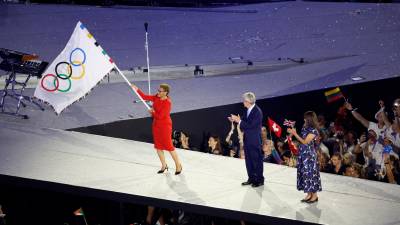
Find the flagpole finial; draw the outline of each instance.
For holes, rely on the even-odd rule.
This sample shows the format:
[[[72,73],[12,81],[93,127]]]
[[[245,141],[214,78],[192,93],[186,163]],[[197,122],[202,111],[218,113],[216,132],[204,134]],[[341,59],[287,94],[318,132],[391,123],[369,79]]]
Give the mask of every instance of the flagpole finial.
[[[84,216],[84,213],[82,207],[80,207],[80,208],[74,211],[73,214],[76,216]]]

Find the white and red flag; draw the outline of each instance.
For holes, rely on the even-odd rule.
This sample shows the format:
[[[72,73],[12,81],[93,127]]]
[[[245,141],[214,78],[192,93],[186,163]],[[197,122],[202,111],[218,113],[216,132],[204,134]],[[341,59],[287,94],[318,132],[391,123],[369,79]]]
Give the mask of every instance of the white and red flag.
[[[281,137],[282,132],[282,128],[274,121],[270,118],[268,116],[268,125],[270,130],[274,132],[277,137]]]

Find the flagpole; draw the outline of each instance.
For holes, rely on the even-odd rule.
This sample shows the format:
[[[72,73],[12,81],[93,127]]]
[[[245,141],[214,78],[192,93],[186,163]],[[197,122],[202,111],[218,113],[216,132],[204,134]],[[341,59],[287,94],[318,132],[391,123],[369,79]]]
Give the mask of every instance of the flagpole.
[[[269,117],[267,117],[268,121],[268,132],[271,138],[273,148],[275,148],[274,145],[275,147],[274,143],[271,131],[271,129],[269,121]]]
[[[268,132],[270,135],[272,143],[273,141],[271,131],[270,121],[270,117],[267,117],[268,123]]]
[[[149,105],[145,102],[143,98],[139,95],[137,91],[130,86],[132,85],[129,81],[118,67],[118,66],[114,64],[114,67],[119,73],[128,84],[136,94],[146,107],[149,111],[150,109]]]
[[[278,155],[280,160],[281,160],[279,154],[276,149],[275,147],[275,143],[274,143],[271,131],[271,128],[268,122],[268,132],[270,135],[272,144],[271,148],[272,147],[271,151],[271,155],[272,155],[277,164],[282,164],[280,163],[279,163],[277,159],[275,159],[273,151],[275,150],[276,151]]]
[[[270,134],[271,140],[274,146],[274,144],[273,139],[270,126],[269,125],[268,123],[268,133]]]
[[[83,216],[83,217],[85,224],[86,225],[88,225],[85,214],[81,206],[80,208],[74,211],[73,214],[76,216]]]
[[[149,48],[148,41],[148,23],[146,22],[144,23],[145,31],[145,46],[146,52],[147,66],[148,82],[148,92],[150,95],[151,91],[150,76],[149,59],[149,51],[148,46]]]
[[[83,213],[84,222],[85,220],[85,225],[88,225],[85,215]]]

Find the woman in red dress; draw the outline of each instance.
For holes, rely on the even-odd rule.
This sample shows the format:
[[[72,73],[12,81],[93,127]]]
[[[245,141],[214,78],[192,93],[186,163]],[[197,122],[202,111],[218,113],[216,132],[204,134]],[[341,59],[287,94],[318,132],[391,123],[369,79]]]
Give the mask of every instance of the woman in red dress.
[[[177,154],[174,147],[172,143],[172,121],[170,116],[171,106],[171,101],[168,95],[170,91],[170,86],[167,84],[160,84],[157,95],[147,95],[142,92],[137,86],[133,85],[132,86],[144,100],[153,102],[153,108],[149,110],[149,111],[153,118],[152,130],[153,136],[154,146],[160,159],[162,166],[158,173],[162,173],[166,170],[168,170],[163,150],[168,151],[171,155],[174,161],[176,166],[176,170],[175,175],[181,174],[182,167]]]

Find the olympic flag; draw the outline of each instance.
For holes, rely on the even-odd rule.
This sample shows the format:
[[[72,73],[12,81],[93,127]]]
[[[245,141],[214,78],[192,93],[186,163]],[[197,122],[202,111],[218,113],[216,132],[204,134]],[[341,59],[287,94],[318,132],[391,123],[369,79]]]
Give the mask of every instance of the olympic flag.
[[[110,72],[116,66],[112,60],[102,48],[82,23],[78,22],[68,42],[63,50],[49,66],[44,73],[35,90],[34,97],[51,105],[56,113],[59,114],[70,105],[83,98]]]

